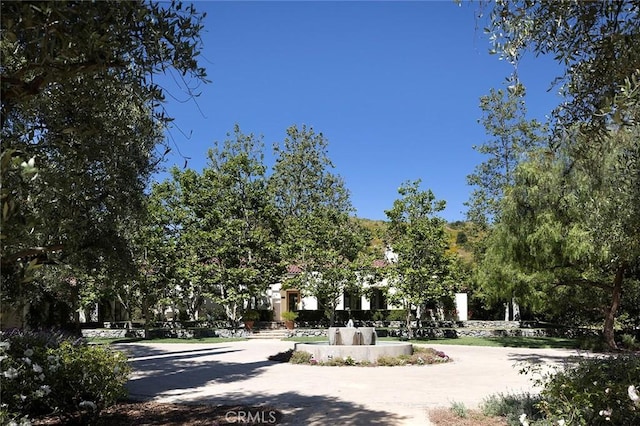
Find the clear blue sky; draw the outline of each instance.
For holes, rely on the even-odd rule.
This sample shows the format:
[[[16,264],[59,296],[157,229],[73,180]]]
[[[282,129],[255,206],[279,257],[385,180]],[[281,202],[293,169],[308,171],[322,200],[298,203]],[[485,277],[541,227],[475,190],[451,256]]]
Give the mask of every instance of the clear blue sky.
[[[202,94],[194,102],[171,83],[171,78],[159,80],[175,98],[169,96],[166,110],[177,120],[169,135],[175,148],[165,165],[183,167],[186,156],[190,168],[201,170],[206,162],[206,153],[215,140],[223,141],[237,122],[244,132],[264,136],[267,166],[272,164],[271,145],[284,139],[286,128],[294,124],[311,126],[329,140],[329,155],[350,191],[357,216],[372,219],[386,219],[384,211],[391,208],[400,184],[408,180],[422,179],[422,189],[431,188],[438,199],[447,200],[447,208],[441,215],[449,221],[462,220],[471,188],[466,183],[466,177],[483,158],[471,148],[488,139],[478,121],[480,117],[479,98],[493,87],[502,88],[512,68],[488,53],[489,43],[482,30],[483,22],[476,20],[477,3],[465,3],[458,7],[453,1],[421,2],[195,2],[196,8],[207,13],[204,25],[202,62],[212,83],[196,89]],[[521,79],[527,87],[527,103],[531,117],[544,118],[560,100],[548,87],[560,70],[551,60],[530,56],[519,65]]]

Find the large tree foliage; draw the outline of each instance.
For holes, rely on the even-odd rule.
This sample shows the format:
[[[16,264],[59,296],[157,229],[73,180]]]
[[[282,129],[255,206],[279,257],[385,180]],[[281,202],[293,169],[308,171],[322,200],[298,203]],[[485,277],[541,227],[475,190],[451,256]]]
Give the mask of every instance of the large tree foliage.
[[[166,184],[173,187],[165,202],[173,212],[174,223],[181,255],[178,259],[180,280],[179,291],[183,297],[182,306],[190,299],[196,304],[188,310],[195,312],[205,296],[224,308],[228,318],[235,323],[241,319],[244,311],[257,298],[264,294],[270,285],[278,281],[284,272],[277,243],[281,230],[281,222],[273,205],[267,189],[266,169],[263,163],[263,143],[252,134],[246,136],[236,125],[233,137],[215,145],[209,152],[209,162],[200,174],[191,170],[173,170],[173,180]]]
[[[480,272],[487,294],[506,296],[505,291],[520,294],[532,305],[549,308],[564,302],[565,310],[574,307],[583,313],[599,312],[604,321],[604,334],[609,345],[614,347],[613,326],[622,295],[630,288],[637,262],[637,221],[639,206],[637,194],[637,164],[640,56],[640,3],[634,0],[595,2],[570,2],[499,1],[492,6],[487,31],[491,35],[494,51],[514,65],[513,87],[519,88],[517,64],[526,51],[553,55],[565,71],[553,82],[559,85],[564,101],[554,111],[553,134],[545,149],[531,151],[519,167],[514,187],[508,191],[501,208],[500,220],[490,238]]]
[[[640,109],[636,108],[640,94],[640,4],[639,0],[575,1],[511,1],[501,0],[492,5],[487,31],[491,36],[494,51],[517,66],[520,59],[527,50],[539,54],[550,54],[564,66],[565,73],[557,78],[566,101],[555,110],[561,127],[581,122],[586,129],[604,131],[609,119],[631,123],[637,120]]]
[[[491,237],[492,241],[483,266],[485,284],[490,285],[497,277],[506,275],[514,284],[516,293],[533,304],[553,303],[557,312],[572,308],[591,310],[604,319],[604,335],[609,346],[616,348],[613,334],[615,318],[625,290],[633,288],[640,262],[640,149],[638,127],[610,131],[608,137],[597,144],[580,135],[556,153],[540,150],[518,169],[515,186],[510,190],[504,200],[501,220]],[[572,150],[580,150],[580,158],[576,160]],[[493,291],[501,291],[493,286]]]
[[[100,269],[110,271],[131,264],[127,240],[131,221],[125,220],[142,211],[143,190],[158,161],[157,145],[163,142],[163,128],[169,121],[162,109],[163,89],[153,83],[153,75],[174,69],[182,76],[203,80],[206,74],[196,63],[200,41],[201,18],[191,6],[184,9],[176,2],[166,5],[143,2],[90,2],[61,1],[57,2],[1,2],[1,58],[2,216],[2,257],[3,293],[24,280],[24,268],[54,262],[73,266],[79,272]]]
[[[545,127],[536,120],[527,120],[523,89],[519,86],[511,90],[499,90],[491,89],[490,94],[480,97],[480,105],[483,115],[480,121],[490,140],[473,148],[488,158],[477,166],[472,174],[467,177],[468,184],[475,186],[467,205],[469,209],[467,214],[469,219],[476,224],[485,227],[499,217],[500,203],[505,190],[513,185],[515,168],[521,162],[526,159],[527,152],[542,143]]]
[[[467,204],[469,208],[467,214],[474,225],[477,233],[486,237],[491,231],[489,225],[500,219],[500,205],[505,192],[513,186],[515,171],[518,164],[526,160],[528,153],[541,144],[546,128],[536,120],[528,120],[526,116],[526,108],[524,100],[524,88],[519,84],[505,90],[491,90],[489,94],[480,98],[480,107],[484,115],[480,121],[491,140],[473,148],[488,158],[477,166],[472,174],[467,177],[468,183],[475,186]],[[519,309],[515,297],[511,296],[508,300],[505,318],[514,318],[518,316]],[[481,238],[474,246],[474,254],[478,259],[482,259],[486,240]],[[496,285],[511,286],[510,279],[494,283]]]
[[[277,157],[270,183],[271,191],[285,226],[282,247],[283,256],[289,262],[300,267],[302,271],[290,285],[296,286],[304,293],[315,296],[324,303],[327,316],[333,321],[336,306],[339,298],[349,289],[357,291],[359,266],[356,260],[368,241],[368,233],[350,216],[353,211],[347,190],[341,177],[332,173],[333,166],[328,155],[328,140],[321,134],[316,134],[311,128],[291,126],[287,131],[287,136],[282,147],[274,146]]]
[[[406,324],[410,338],[413,337],[411,322],[411,309],[427,302],[438,302],[441,298],[452,294],[451,269],[453,257],[447,253],[448,239],[445,227],[446,221],[436,215],[445,208],[445,201],[437,200],[431,190],[420,190],[420,181],[404,183],[398,191],[401,198],[395,200],[392,209],[385,212],[389,220],[389,231],[390,243],[398,257],[398,261],[388,268],[389,283],[393,288],[392,299],[402,304],[407,313]]]

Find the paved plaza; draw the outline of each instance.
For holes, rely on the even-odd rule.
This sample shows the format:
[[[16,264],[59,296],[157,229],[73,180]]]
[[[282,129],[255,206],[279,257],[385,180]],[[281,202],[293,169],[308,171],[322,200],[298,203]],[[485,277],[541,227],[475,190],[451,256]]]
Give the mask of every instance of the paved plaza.
[[[445,345],[427,345],[443,351],[454,360],[450,363],[425,366],[379,367],[327,367],[271,362],[267,357],[294,347],[294,343],[276,340],[252,340],[211,344],[174,344],[130,343],[113,345],[119,349],[128,352],[134,372],[128,385],[132,399],[180,403],[224,405],[242,404],[271,406],[285,413],[284,424],[297,425],[429,425],[427,410],[434,407],[449,407],[454,400],[470,408],[477,407],[485,397],[495,393],[524,392],[534,390],[529,378],[519,373],[522,362],[542,363],[546,366],[560,363],[578,354],[575,350],[480,347]]]

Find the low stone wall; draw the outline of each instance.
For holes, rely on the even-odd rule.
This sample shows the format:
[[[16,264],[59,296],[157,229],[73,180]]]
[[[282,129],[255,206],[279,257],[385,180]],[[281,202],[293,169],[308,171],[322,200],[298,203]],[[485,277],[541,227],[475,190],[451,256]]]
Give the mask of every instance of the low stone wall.
[[[561,337],[570,338],[590,336],[599,336],[599,331],[591,329],[569,328],[521,328],[518,321],[469,321],[461,322],[444,321],[436,323],[423,324],[423,327],[413,329],[415,337],[436,338],[452,338],[465,336],[474,337],[509,337],[513,336],[536,337]],[[155,328],[150,330],[150,338],[186,338],[223,337],[245,337],[251,334],[248,330],[240,329],[198,327],[200,328]],[[144,330],[139,328],[130,329],[116,328],[102,328],[98,329],[82,329],[83,337],[94,338],[144,338]],[[328,337],[328,327],[302,327],[298,324],[296,329],[286,331],[288,337]],[[389,327],[376,327],[377,337],[407,337],[407,332],[400,321]],[[267,323],[270,329],[277,323]]]
[[[414,336],[428,338],[445,338],[468,337],[559,337],[570,338],[590,336],[598,336],[598,331],[590,329],[546,328],[514,328],[492,329],[487,327],[483,328],[438,328],[424,327],[414,329]],[[288,332],[288,337],[327,337],[327,328],[297,328]],[[377,337],[407,337],[407,331],[403,328],[381,328],[376,330]]]
[[[210,329],[206,328],[184,329],[149,329],[150,338],[183,338],[187,339],[192,338],[219,337],[245,337],[249,334],[246,330],[240,329],[235,330],[231,329]],[[108,339],[129,338],[144,338],[144,329],[135,328],[137,329],[83,329],[82,332],[83,337],[90,338],[104,338]]]

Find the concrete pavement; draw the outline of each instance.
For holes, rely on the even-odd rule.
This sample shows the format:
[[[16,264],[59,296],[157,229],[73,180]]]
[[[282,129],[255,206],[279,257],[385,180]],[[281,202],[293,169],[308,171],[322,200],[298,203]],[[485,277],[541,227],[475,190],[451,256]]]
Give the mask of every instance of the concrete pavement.
[[[248,341],[208,344],[170,344],[134,343],[113,345],[119,349],[128,352],[134,372],[127,386],[133,399],[165,402],[224,405],[243,404],[271,406],[285,413],[284,424],[299,425],[428,425],[427,409],[435,407],[449,407],[454,400],[470,408],[477,407],[487,396],[497,393],[524,392],[535,391],[529,378],[519,373],[519,362],[537,362],[548,366],[561,363],[579,353],[571,350],[480,347],[445,345],[427,345],[443,351],[454,360],[450,363],[425,366],[379,367],[325,367],[272,362],[267,360],[268,356],[293,348],[294,343],[274,340],[254,340]]]

